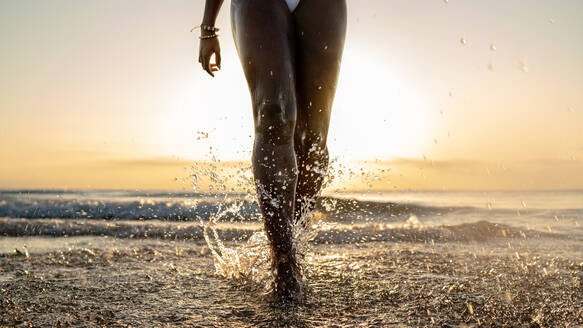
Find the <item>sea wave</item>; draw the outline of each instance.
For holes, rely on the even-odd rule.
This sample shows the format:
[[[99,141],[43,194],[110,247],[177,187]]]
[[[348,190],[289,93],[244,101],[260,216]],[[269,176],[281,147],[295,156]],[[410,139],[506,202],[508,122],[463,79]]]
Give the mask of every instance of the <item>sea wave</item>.
[[[237,207],[237,211],[230,211],[223,220],[232,221],[258,221],[261,217],[258,204],[251,198],[245,195],[232,194],[227,196],[192,194],[171,195],[165,194],[156,195],[132,194],[125,193],[122,197],[109,195],[97,198],[89,198],[79,194],[72,194],[56,197],[18,197],[4,192],[0,201],[0,217],[36,219],[50,218],[59,219],[95,219],[118,220],[150,220],[191,221],[208,220],[226,208]],[[339,222],[370,220],[395,221],[403,220],[413,214],[418,216],[443,215],[450,213],[461,215],[472,213],[485,212],[485,209],[464,206],[452,207],[427,206],[412,203],[404,204],[386,201],[372,201],[335,197],[321,197],[317,203],[316,210],[326,214],[328,220]],[[509,210],[492,210],[487,213],[502,212]],[[45,196],[38,193],[34,196]]]
[[[323,244],[354,244],[366,242],[385,241],[427,243],[456,241],[461,242],[468,242],[475,241],[480,242],[496,239],[569,238],[561,234],[522,229],[486,221],[481,221],[456,225],[424,226],[415,218],[411,218],[403,222],[393,223],[363,223],[359,224],[325,223],[320,226],[312,242]],[[153,220],[149,221],[110,221],[77,219],[73,220],[53,219],[0,218],[0,235],[13,237],[22,236],[45,236],[58,237],[89,236],[109,236],[119,238],[149,238],[195,240],[203,240],[203,222],[182,222]],[[262,224],[258,223],[224,223],[214,226],[221,239],[225,241],[240,241],[248,239],[253,233],[262,230]]]
[[[42,218],[79,219],[140,220],[154,220],[161,219],[173,221],[207,219],[218,212],[223,208],[235,205],[239,207],[238,215],[228,219],[255,218],[259,213],[258,205],[246,200],[225,200],[221,202],[200,200],[164,200],[148,199],[135,201],[68,199],[51,200],[43,199],[32,199],[30,200],[14,200],[10,201],[4,200],[0,201],[0,217],[7,217],[37,219]]]

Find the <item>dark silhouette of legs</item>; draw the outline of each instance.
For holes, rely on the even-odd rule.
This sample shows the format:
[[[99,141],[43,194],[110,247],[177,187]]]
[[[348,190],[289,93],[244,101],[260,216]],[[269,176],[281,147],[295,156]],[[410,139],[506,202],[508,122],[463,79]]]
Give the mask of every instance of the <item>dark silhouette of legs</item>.
[[[252,99],[255,133],[252,163],[259,201],[268,238],[271,244],[276,293],[281,297],[291,299],[297,294],[300,288],[299,282],[300,274],[293,249],[291,225],[294,213],[295,192],[297,181],[297,167],[293,144],[297,107],[296,100],[294,62],[294,37],[291,15],[284,1],[262,0],[233,0],[232,5],[232,26],[238,52],[246,76]]]
[[[298,296],[300,289],[300,272],[295,255],[291,228],[299,207],[313,206],[310,201],[319,192],[328,163],[326,140],[331,109],[337,82],[346,26],[346,5],[344,0],[302,0],[294,13],[290,13],[284,0],[232,0],[231,15],[234,38],[252,98],[255,134],[252,162],[259,203],[265,222],[265,227],[271,246],[276,293],[282,298],[290,300]]]
[[[301,214],[313,209],[317,195],[320,191],[329,162],[327,139],[331,111],[336,89],[344,44],[346,31],[346,2],[341,0],[302,0],[294,12],[293,17],[296,36],[296,85],[298,110],[296,128],[294,136],[294,145],[299,173],[296,191],[296,200],[295,219],[299,220]]]

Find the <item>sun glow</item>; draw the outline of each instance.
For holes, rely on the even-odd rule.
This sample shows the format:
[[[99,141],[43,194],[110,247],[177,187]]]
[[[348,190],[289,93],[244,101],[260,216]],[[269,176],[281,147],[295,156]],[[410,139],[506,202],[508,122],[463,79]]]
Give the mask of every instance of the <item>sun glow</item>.
[[[213,78],[206,76],[193,76],[177,85],[176,94],[169,108],[159,120],[160,129],[157,133],[156,137],[159,147],[159,151],[167,155],[179,156],[183,158],[200,159],[207,159],[211,154],[222,160],[249,160],[252,142],[253,124],[250,98],[242,70],[236,56],[223,59],[223,69]],[[203,132],[205,136],[201,138],[199,132]]]
[[[431,106],[423,101],[422,91],[405,78],[406,74],[357,48],[346,46],[332,117],[329,135],[329,143],[332,156],[347,161],[367,159],[388,159],[396,157],[421,157],[425,148],[432,143],[431,132],[432,128],[426,110]],[[183,81],[184,88],[176,93],[174,102],[158,121],[160,128],[154,138],[164,154],[188,158],[204,158],[211,152],[219,158],[225,160],[246,160],[250,157],[253,129],[249,96],[243,75],[236,58],[230,58],[224,66],[229,68],[224,70],[214,79],[206,78],[202,81]],[[209,144],[196,142],[196,131],[208,132]],[[373,63],[372,67],[368,67],[362,62]]]
[[[431,144],[431,127],[426,110],[431,106],[423,101],[423,93],[406,79],[406,73],[388,65],[383,60],[370,55],[362,49],[348,46],[345,51],[329,135],[331,149],[335,155],[346,160],[379,159],[387,159],[397,157],[410,157],[421,156],[426,147]]]

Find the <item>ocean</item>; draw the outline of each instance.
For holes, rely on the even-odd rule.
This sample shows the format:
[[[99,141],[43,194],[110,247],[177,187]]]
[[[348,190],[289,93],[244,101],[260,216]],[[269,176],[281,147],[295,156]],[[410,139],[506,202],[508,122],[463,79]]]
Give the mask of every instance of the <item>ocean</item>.
[[[271,301],[268,251],[260,214],[254,196],[242,193],[203,193],[151,191],[39,190],[1,190],[0,198],[0,292],[2,296],[0,325],[81,325],[238,327],[273,326],[320,327],[462,325],[497,326],[583,326],[583,191],[405,191],[324,193],[309,223],[296,227],[295,233],[304,273],[305,297],[300,304],[282,306]]]

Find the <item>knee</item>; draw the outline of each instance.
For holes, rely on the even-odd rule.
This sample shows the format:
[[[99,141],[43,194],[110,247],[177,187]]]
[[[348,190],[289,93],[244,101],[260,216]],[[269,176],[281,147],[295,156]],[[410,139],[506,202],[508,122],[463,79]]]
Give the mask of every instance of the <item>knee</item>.
[[[274,145],[292,144],[293,140],[296,118],[295,120],[296,110],[293,102],[285,101],[281,98],[277,101],[263,100],[259,102],[254,106],[256,111],[255,120],[255,131],[256,135],[262,138],[264,142]]]
[[[324,133],[312,131],[302,131],[295,134],[294,144],[296,152],[302,161],[314,162],[315,161],[323,165],[327,165],[328,159],[328,151],[326,143],[326,134]]]

